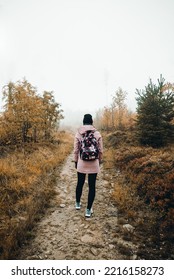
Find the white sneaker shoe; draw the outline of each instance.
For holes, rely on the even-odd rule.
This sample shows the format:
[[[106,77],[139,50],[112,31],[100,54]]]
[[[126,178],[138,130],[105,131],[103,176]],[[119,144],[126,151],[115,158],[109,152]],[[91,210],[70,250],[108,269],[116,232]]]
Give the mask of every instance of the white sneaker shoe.
[[[76,202],[75,206],[76,210],[80,210],[81,208],[81,203],[80,202]]]
[[[85,217],[86,217],[90,218],[93,213],[92,207],[91,209],[86,209]]]

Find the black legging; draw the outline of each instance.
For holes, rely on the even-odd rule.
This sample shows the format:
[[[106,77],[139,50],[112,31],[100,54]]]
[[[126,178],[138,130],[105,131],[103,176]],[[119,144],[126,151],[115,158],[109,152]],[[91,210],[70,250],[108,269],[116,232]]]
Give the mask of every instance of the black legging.
[[[88,186],[89,184],[88,200],[87,209],[91,209],[95,196],[95,187],[96,183],[97,173],[93,173],[95,174],[88,174]],[[85,181],[86,174],[78,172],[77,173],[78,179],[77,183],[76,192],[76,201],[79,202],[80,202],[81,197],[84,183]]]

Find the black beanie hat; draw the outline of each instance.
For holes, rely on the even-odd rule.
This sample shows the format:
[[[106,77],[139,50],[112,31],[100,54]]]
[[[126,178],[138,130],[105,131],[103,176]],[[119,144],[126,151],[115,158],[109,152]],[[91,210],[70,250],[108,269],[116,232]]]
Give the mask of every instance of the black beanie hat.
[[[91,124],[92,125],[93,124],[93,120],[91,115],[89,114],[85,114],[83,120],[83,124]]]

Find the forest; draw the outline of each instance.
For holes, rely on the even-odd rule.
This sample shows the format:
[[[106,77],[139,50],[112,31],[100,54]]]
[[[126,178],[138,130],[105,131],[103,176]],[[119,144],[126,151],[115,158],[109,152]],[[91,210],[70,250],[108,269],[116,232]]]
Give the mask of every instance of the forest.
[[[174,222],[173,218],[174,212],[174,84],[166,82],[161,75],[156,84],[151,79],[145,89],[136,90],[137,111],[132,113],[128,108],[125,101],[127,94],[121,87],[117,89],[110,105],[98,110],[95,115],[94,126],[101,131],[104,143],[104,153],[103,168],[115,177],[114,188],[111,194],[111,198],[114,204],[118,209],[118,215],[122,215],[136,227],[136,235],[130,238],[139,239],[138,259],[174,259],[174,250],[172,246],[174,239]],[[55,175],[55,171],[62,166],[65,159],[73,150],[73,135],[71,131],[60,130],[60,122],[63,117],[63,110],[60,104],[55,101],[53,92],[44,91],[41,95],[25,78],[23,80],[15,83],[11,82],[3,88],[4,110],[0,116],[0,259],[10,259],[14,251],[21,246],[23,240],[30,238],[33,226],[41,218],[49,204],[50,199],[55,195],[54,187],[58,179]],[[114,175],[120,173],[119,177]]]

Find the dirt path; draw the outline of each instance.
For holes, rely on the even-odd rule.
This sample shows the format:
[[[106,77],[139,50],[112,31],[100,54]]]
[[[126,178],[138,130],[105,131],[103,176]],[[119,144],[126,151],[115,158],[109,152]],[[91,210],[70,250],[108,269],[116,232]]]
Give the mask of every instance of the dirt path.
[[[82,206],[81,210],[75,210],[75,203],[76,171],[74,168],[73,157],[74,155],[70,154],[58,175],[56,190],[57,194],[51,204],[42,220],[38,224],[34,232],[34,237],[28,243],[24,245],[20,252],[18,259],[41,259],[60,260],[65,259],[74,260],[83,260],[88,259],[92,260],[113,259],[136,259],[136,246],[129,241],[124,241],[122,234],[123,224],[118,224],[117,210],[113,204],[111,203],[110,194],[112,190],[112,179],[101,167],[101,172],[98,176],[96,191],[96,198],[93,206],[94,210],[94,215],[89,219],[84,216],[87,198],[88,185],[85,181],[82,199]],[[123,253],[124,249],[120,254],[120,248],[124,248],[129,250],[129,255]]]

